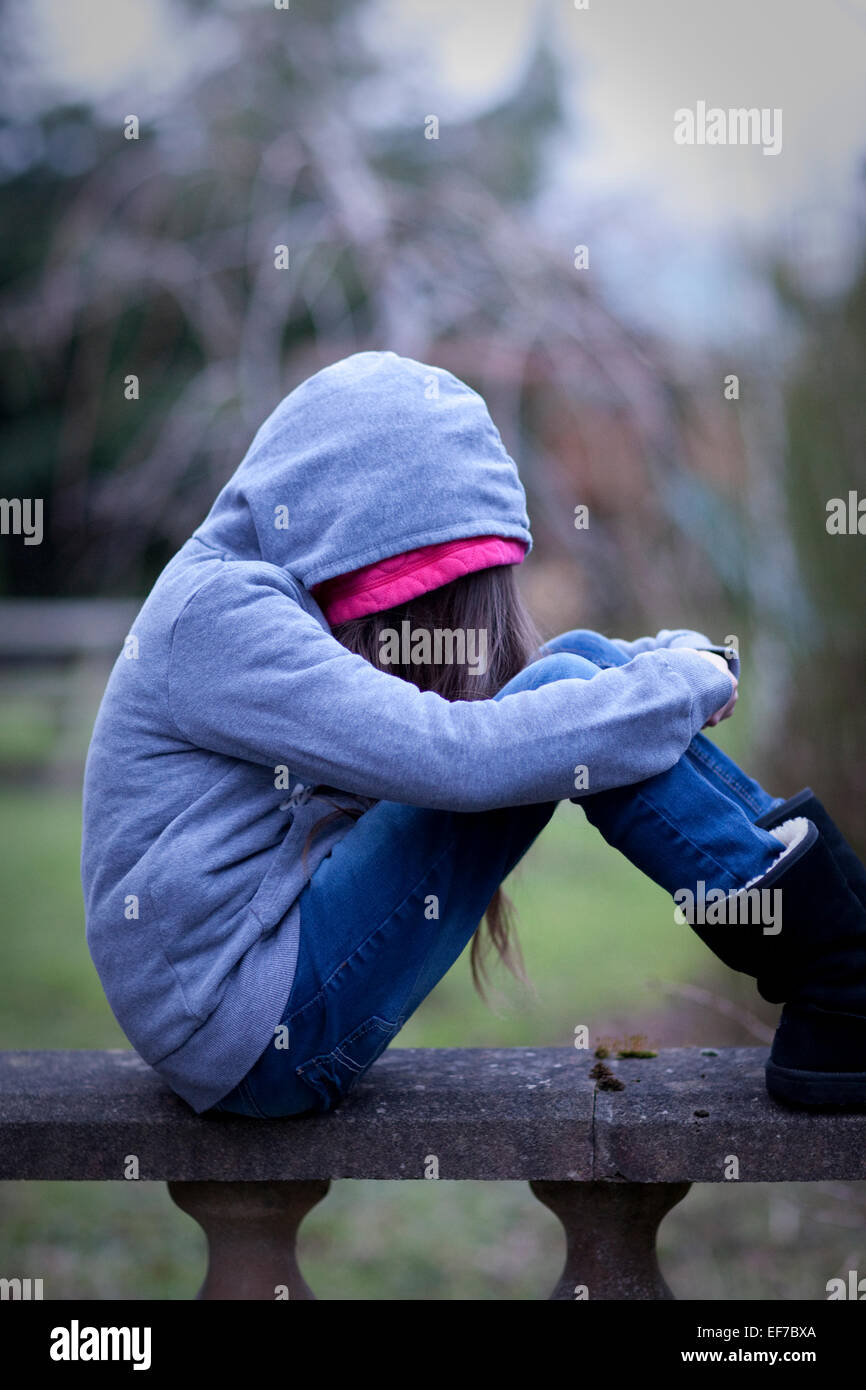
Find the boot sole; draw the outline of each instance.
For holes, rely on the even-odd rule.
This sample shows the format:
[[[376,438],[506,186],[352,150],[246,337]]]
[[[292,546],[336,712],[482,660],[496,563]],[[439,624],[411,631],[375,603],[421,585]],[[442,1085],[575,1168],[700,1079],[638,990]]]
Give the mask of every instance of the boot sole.
[[[796,1108],[821,1109],[866,1110],[866,1072],[816,1072],[783,1067],[769,1061],[765,1068],[767,1092],[774,1099]]]

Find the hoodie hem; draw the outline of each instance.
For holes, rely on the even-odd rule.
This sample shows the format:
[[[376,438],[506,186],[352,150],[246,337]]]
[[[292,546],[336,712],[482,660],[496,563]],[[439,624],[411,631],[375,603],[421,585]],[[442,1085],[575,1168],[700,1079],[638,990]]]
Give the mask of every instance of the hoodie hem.
[[[243,1079],[268,1046],[285,1011],[295,978],[299,944],[300,909],[296,903],[277,928],[247,950],[228,981],[220,1003],[204,1023],[178,1048],[151,1066],[169,1086],[199,1114],[215,1105]]]

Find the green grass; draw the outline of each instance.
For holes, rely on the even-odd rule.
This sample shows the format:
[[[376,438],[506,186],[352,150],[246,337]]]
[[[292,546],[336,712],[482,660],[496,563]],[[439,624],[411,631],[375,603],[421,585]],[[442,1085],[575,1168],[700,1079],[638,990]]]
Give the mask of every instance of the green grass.
[[[12,700],[7,698],[2,701],[2,718],[0,722],[0,766],[12,768],[22,764],[38,764],[43,762],[55,739],[55,730],[50,711],[43,705],[22,699]]]
[[[0,1003],[0,1044],[4,1049],[97,1048],[129,1046],[108,1007],[87,950],[79,872],[80,836],[80,808],[78,798],[67,793],[36,791],[0,793],[0,862],[4,887],[2,911],[3,987]]]
[[[688,929],[675,926],[669,899],[605,846],[574,806],[563,806],[508,885],[519,909],[519,933],[534,994],[497,973],[501,993],[492,1011],[473,992],[465,955],[400,1033],[399,1046],[570,1045],[577,1024],[590,1024],[594,1036],[610,1027],[644,1031],[650,1044],[678,1039],[706,1043],[730,1041],[730,1025],[714,1013],[684,1015],[660,981],[692,981],[751,1002],[753,996],[715,963]],[[302,1231],[300,1262],[318,1296],[336,1300],[515,1300],[545,1298],[559,1275],[564,1247],[558,1224],[522,1184],[339,1182],[308,1219]],[[127,1045],[109,1010],[87,952],[79,880],[79,811],[77,798],[60,792],[0,792],[0,861],[4,885],[3,988],[0,997],[0,1048],[101,1048]],[[174,1207],[161,1183],[0,1183],[0,1275],[44,1278],[46,1298],[189,1298],[195,1294],[203,1273],[204,1237],[191,1220]],[[662,1227],[661,1256],[667,1279],[681,1298],[823,1299],[826,1280],[850,1267],[864,1269],[864,1184],[742,1186],[731,1184],[694,1189]]]

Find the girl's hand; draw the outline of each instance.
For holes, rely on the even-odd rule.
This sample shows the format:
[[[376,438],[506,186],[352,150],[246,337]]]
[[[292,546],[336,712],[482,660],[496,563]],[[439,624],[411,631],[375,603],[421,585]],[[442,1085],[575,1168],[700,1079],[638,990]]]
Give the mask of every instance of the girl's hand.
[[[727,703],[714,713],[703,727],[714,727],[720,722],[731,715],[738,699],[738,680],[731,672],[725,659],[716,653],[691,648],[698,655],[710,662],[728,675],[732,683],[732,693]]]

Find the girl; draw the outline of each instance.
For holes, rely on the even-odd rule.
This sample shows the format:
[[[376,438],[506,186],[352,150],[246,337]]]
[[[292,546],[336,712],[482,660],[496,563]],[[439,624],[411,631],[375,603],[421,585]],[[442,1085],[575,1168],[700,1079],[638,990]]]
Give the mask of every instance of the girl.
[[[605,839],[677,898],[697,933],[732,967],[755,976],[762,996],[786,1004],[766,1074],[771,1094],[796,1104],[855,1106],[866,1101],[866,873],[810,790],[787,802],[771,797],[698,732],[732,712],[739,668],[697,632],[669,631],[631,643],[577,630],[540,647],[514,585],[514,570],[532,547],[523,489],[481,397],[449,373],[387,352],[362,352],[320,371],[285,398],[262,427],[207,517],[158,578],[113,669],[95,726],[85,776],[82,868],[89,948],[117,1020],[139,1053],[193,1109],[275,1117],[329,1109],[349,1092],[464,949],[486,910],[491,941],[514,966],[501,885],[564,798],[579,802]]]

